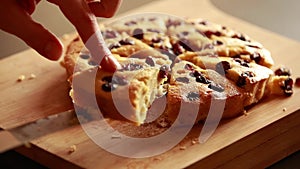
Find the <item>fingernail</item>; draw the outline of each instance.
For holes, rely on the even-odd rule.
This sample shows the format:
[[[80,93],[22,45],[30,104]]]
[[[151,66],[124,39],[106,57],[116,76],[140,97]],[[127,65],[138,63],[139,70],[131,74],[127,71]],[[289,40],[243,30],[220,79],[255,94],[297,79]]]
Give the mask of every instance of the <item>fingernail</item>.
[[[60,46],[56,43],[52,41],[49,41],[46,45],[44,51],[45,57],[51,60],[58,60],[62,54],[62,50]]]
[[[105,56],[101,62],[101,67],[105,70],[111,72],[115,72],[117,70],[121,69],[121,65],[119,63],[115,58],[109,56]]]

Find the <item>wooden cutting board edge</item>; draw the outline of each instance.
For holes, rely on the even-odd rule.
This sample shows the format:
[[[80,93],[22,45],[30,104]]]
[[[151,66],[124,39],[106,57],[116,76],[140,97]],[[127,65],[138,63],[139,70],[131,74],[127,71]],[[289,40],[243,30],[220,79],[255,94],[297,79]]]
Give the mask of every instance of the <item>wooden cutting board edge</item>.
[[[46,154],[45,157],[40,159],[49,159],[40,163],[44,164],[48,164],[50,167],[52,164],[53,166],[52,160],[56,161],[53,159],[52,158],[55,157],[58,159],[60,159],[57,164],[63,163],[67,162],[67,164],[69,163],[73,165],[75,165],[70,162],[68,162],[61,158],[56,156],[49,152],[43,152]],[[31,149],[28,151],[24,151],[29,149],[27,149],[23,147],[16,150],[18,151],[22,153],[22,152],[28,156],[29,156],[35,152],[36,150],[37,152],[37,154],[40,154],[42,150],[40,147],[33,145],[32,149]],[[298,42],[290,41],[292,40],[285,38],[287,37],[282,37],[278,35],[275,36],[275,39],[282,39],[287,42],[290,42],[294,44],[294,46],[298,46]],[[299,145],[297,145],[296,148],[285,154],[280,156],[285,156],[291,153],[297,149],[299,149]],[[237,19],[235,18],[233,22],[235,23],[240,19]],[[36,160],[38,155],[37,155],[35,156],[31,156],[34,157],[32,158]],[[199,162],[199,164],[204,163],[205,159]],[[274,33],[270,33],[268,30],[268,35],[272,35]],[[289,116],[285,117],[280,120],[283,120],[289,117]],[[291,135],[292,133],[287,132],[287,135]],[[250,136],[243,138],[245,139],[251,139],[247,137],[249,137]],[[66,38],[66,42],[71,39]],[[275,159],[277,160],[283,157],[279,157]],[[194,164],[198,167],[198,163]],[[292,115],[296,114],[296,112],[294,113],[292,113]],[[47,160],[51,160],[52,162],[50,162]],[[220,153],[224,151],[222,150],[221,150]],[[218,18],[217,15],[215,18]],[[15,57],[19,57],[21,56],[17,56]],[[272,141],[273,139],[269,140]],[[218,164],[222,165],[221,163]],[[230,25],[230,24],[231,23],[227,24]],[[237,158],[236,158],[237,160],[239,159]],[[273,162],[275,161],[273,160],[272,160]],[[240,21],[243,22],[245,21]],[[237,143],[233,144],[234,145]],[[208,156],[207,159],[209,158]],[[215,19],[217,20],[219,19]],[[261,29],[260,27],[259,29]],[[14,57],[13,55],[12,57]],[[263,129],[262,131],[264,131]],[[219,153],[218,151],[217,153]],[[246,152],[245,154],[247,154]],[[48,157],[52,157],[50,158]],[[235,159],[234,157],[233,159]],[[194,165],[193,166],[190,167],[193,167]],[[35,151],[32,151],[33,150]]]

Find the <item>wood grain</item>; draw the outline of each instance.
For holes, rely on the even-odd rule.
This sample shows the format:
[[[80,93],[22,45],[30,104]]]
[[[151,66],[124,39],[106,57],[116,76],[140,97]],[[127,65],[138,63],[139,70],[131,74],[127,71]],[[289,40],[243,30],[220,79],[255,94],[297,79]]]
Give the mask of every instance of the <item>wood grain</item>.
[[[51,168],[73,167],[90,168],[181,168],[189,166],[193,168],[234,168],[238,167],[247,168],[265,167],[286,156],[300,149],[298,132],[300,128],[299,103],[300,95],[299,88],[296,88],[293,96],[288,98],[282,97],[268,98],[250,109],[247,116],[243,116],[222,122],[209,140],[202,144],[192,144],[192,140],[198,137],[201,125],[196,125],[189,134],[180,144],[169,151],[158,156],[141,159],[125,158],[111,154],[97,146],[84,132],[81,127],[77,126],[42,137],[33,141],[33,146],[29,149],[21,147],[18,151]],[[67,79],[65,71],[58,62],[51,62],[44,59],[32,50],[27,50],[0,61],[0,71],[1,75],[0,84],[1,90],[0,107],[1,105],[0,127],[6,129],[18,126],[31,121],[67,110],[73,106],[69,97]],[[272,52],[275,62],[287,65],[292,68],[294,76],[300,76],[300,68],[297,60],[299,53],[300,43],[275,34],[228,15],[218,10],[207,0],[198,1],[186,0],[161,0],[129,12],[123,15],[144,12],[161,12],[179,16],[195,18],[199,17],[237,29],[249,35],[263,44]],[[20,74],[29,77],[32,72],[38,77],[31,80],[26,79],[20,83],[16,81]],[[117,121],[112,121],[113,126],[126,127],[124,123]],[[74,144],[78,149],[70,154],[70,148]],[[72,38],[65,40],[66,44]],[[88,125],[93,126],[90,122]]]

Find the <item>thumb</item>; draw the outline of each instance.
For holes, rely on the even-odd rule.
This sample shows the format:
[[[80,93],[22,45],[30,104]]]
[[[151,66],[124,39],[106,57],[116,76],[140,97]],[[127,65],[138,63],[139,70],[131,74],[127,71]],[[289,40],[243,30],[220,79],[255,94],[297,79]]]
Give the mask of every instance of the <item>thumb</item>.
[[[1,29],[7,32],[15,35],[23,40],[27,44],[31,47],[35,49],[38,53],[51,60],[57,60],[61,56],[63,49],[62,45],[58,38],[46,29],[41,25],[32,20],[31,16],[15,1],[7,0],[2,0],[3,3],[0,8],[1,14],[0,12],[0,19],[3,21],[0,25]],[[6,13],[2,15],[1,13]]]

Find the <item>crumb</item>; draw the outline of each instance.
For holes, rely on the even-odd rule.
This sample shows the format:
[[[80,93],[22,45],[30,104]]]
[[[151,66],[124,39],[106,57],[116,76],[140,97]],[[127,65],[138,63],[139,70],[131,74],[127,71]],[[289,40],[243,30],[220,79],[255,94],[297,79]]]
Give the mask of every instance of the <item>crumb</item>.
[[[65,67],[66,67],[65,62],[62,60],[59,62],[60,66]]]
[[[246,94],[251,97],[253,96],[253,94],[249,92],[246,93]]]
[[[121,136],[119,135],[113,135],[112,134],[111,139],[121,139]]]
[[[158,120],[157,123],[158,127],[163,128],[165,128],[171,125],[170,124],[167,120],[168,119],[162,118]]]
[[[31,148],[31,146],[30,142],[25,142],[24,145],[26,148]]]
[[[155,134],[155,132],[153,130],[151,133],[150,131],[150,136],[154,136]]]
[[[182,146],[178,149],[182,150],[186,150],[186,146]]]
[[[295,86],[300,87],[300,77],[297,77],[295,82]]]
[[[70,154],[73,153],[77,150],[77,146],[75,145],[73,145],[69,147],[69,151],[68,151]]]
[[[286,112],[287,110],[286,106],[285,108],[284,106],[283,111]]]
[[[27,79],[31,80],[36,78],[36,75],[32,73],[31,73],[29,78]]]
[[[157,161],[161,161],[163,159],[160,157],[154,157],[154,160]]]
[[[243,113],[246,117],[247,116],[250,114],[245,110],[244,109]]]
[[[193,140],[192,138],[192,145],[199,144],[199,142],[198,138],[194,138]]]
[[[24,79],[26,78],[25,75],[20,75],[17,80],[19,82],[24,81],[22,80],[26,80]]]

